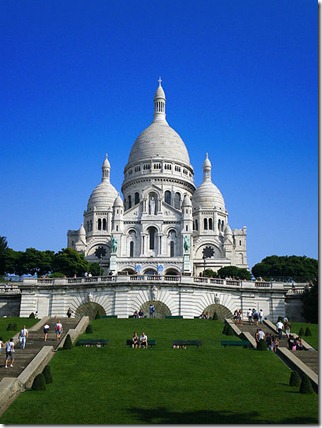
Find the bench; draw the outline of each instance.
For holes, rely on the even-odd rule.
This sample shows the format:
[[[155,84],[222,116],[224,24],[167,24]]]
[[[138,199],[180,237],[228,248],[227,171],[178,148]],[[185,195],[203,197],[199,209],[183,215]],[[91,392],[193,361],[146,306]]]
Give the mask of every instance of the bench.
[[[107,345],[109,341],[108,339],[81,339],[77,341],[76,346],[84,346],[89,347],[93,346],[100,347]]]
[[[196,346],[198,347],[202,345],[201,341],[199,340],[174,340],[173,343],[173,347],[181,347],[192,346]]]
[[[228,346],[236,346],[249,347],[251,346],[249,341],[245,340],[238,340],[232,341],[226,340],[222,340],[221,343],[221,345],[225,347]]]
[[[156,346],[156,340],[154,339],[148,339],[148,347],[151,347]],[[132,339],[127,339],[126,341],[126,345],[130,346],[131,348],[132,344]]]
[[[168,315],[170,316],[165,316],[165,319],[181,319],[184,317],[182,315],[172,316]]]

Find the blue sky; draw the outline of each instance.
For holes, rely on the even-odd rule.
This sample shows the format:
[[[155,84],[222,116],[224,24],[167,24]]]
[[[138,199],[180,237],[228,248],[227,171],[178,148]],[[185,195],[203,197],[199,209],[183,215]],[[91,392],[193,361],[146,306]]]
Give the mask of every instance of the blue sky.
[[[0,3],[1,64],[0,69],[0,147],[1,169],[0,236],[6,236],[10,248],[23,251],[29,247],[58,251],[67,245],[66,230],[79,228],[91,192],[101,179],[101,166],[107,151],[111,165],[111,183],[120,191],[123,179],[123,170],[135,138],[151,123],[153,116],[153,96],[161,75],[167,99],[167,121],[185,141],[195,173],[195,185],[202,183],[202,165],[207,151],[212,164],[212,179],[223,194],[232,230],[246,225],[249,268],[271,254],[318,257],[318,3],[312,0],[233,0],[163,1],[139,0],[15,1]]]

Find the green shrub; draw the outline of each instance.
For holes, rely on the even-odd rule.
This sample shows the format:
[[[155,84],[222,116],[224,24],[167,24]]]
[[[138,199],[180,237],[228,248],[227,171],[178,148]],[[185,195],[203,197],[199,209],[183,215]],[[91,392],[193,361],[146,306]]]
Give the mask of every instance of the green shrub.
[[[16,331],[17,331],[17,324],[13,324],[13,330]]]
[[[94,333],[93,332],[93,327],[90,323],[86,328],[86,331],[84,331],[88,334]]]
[[[301,327],[298,334],[300,337],[303,337],[305,333],[304,329],[305,328]]]
[[[310,394],[314,392],[313,389],[311,382],[309,378],[306,374],[303,374],[301,383],[299,391],[301,393],[306,393]]]
[[[228,325],[225,321],[223,329],[222,334],[227,335]]]
[[[227,331],[226,335],[230,336],[234,336],[235,334],[234,330],[232,329],[231,325],[227,325]]]
[[[213,319],[214,320],[218,320],[219,318],[217,312],[214,312]]]
[[[307,327],[305,331],[305,336],[312,336],[312,335],[311,331],[309,327]]]
[[[13,329],[13,324],[11,323],[9,323],[7,327],[7,331],[12,331]]]
[[[45,379],[44,375],[41,373],[35,377],[35,378],[32,385],[32,389],[35,390],[46,390]]]
[[[46,365],[44,368],[43,372],[42,372],[44,376],[45,379],[45,383],[48,384],[53,382],[53,380],[50,367],[49,365]]]
[[[64,342],[63,348],[64,350],[68,350],[72,349],[73,346],[72,343],[70,335],[68,334],[66,337],[65,341]]]
[[[95,319],[100,319],[101,317],[100,313],[99,312],[98,310],[95,316]]]
[[[258,343],[257,344],[257,350],[262,351],[266,351],[267,349],[267,345],[265,340],[264,339],[260,339]]]
[[[292,371],[290,378],[289,384],[290,386],[299,387],[301,384],[301,378],[298,372],[296,371]]]
[[[32,312],[31,314],[30,312],[29,318],[34,319],[35,318],[35,314]]]

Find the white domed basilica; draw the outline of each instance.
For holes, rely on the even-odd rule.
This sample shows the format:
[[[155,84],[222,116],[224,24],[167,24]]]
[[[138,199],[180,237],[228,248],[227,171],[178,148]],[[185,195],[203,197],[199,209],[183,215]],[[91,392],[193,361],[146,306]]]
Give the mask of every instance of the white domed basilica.
[[[91,262],[100,262],[105,274],[191,275],[198,276],[203,274],[204,269],[211,269],[215,271],[222,267],[233,265],[242,268],[248,268],[246,253],[246,228],[231,230],[228,221],[228,215],[222,194],[212,181],[211,174],[212,167],[207,153],[203,165],[203,181],[197,189],[194,182],[194,172],[185,143],[174,129],[170,127],[166,119],[166,98],[160,81],[154,97],[154,117],[152,123],[136,138],[129,155],[128,162],[125,167],[122,188],[123,200],[110,181],[110,165],[107,155],[103,163],[101,183],[97,185],[90,196],[84,216],[84,221],[79,230],[68,230],[68,246],[84,253],[87,260]]]

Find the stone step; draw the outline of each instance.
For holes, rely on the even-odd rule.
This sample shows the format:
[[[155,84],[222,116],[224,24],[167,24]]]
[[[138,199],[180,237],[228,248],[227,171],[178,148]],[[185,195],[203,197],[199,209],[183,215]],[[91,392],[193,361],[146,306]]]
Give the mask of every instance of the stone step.
[[[313,371],[318,375],[319,361],[319,353],[315,350],[306,351],[308,350],[303,350],[301,351],[291,351],[294,355],[310,368]],[[256,324],[248,324],[247,322],[241,325],[237,325],[242,332],[250,332],[255,338],[256,330],[260,327],[265,333],[269,332],[276,336],[278,334],[264,324],[254,325]],[[279,345],[280,347],[284,347],[288,348],[287,339],[284,334],[281,340],[280,338]]]
[[[61,341],[56,341],[55,326],[57,322],[57,318],[52,318],[47,322],[50,327],[47,342],[44,341],[43,326],[42,324],[37,331],[29,330],[28,338],[26,342],[26,347],[22,350],[19,342],[15,344],[15,350],[14,363],[12,369],[10,366],[10,362],[7,369],[5,369],[5,352],[4,348],[0,356],[0,381],[5,377],[18,377],[21,373],[28,365],[42,348],[44,346],[51,346],[55,349]],[[60,318],[63,328],[63,332],[61,339],[66,335],[69,329],[74,329],[80,320],[80,318]]]

